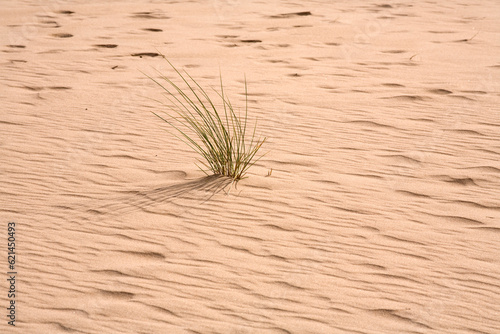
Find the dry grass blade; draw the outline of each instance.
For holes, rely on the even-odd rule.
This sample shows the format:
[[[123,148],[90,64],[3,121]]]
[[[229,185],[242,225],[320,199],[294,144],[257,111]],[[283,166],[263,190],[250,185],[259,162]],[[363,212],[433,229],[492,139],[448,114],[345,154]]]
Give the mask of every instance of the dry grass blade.
[[[237,115],[232,105],[224,91],[221,74],[219,74],[220,80],[220,92],[215,90],[216,94],[221,100],[222,106],[218,108],[206,91],[186,72],[179,71],[165,56],[161,55],[168,63],[178,76],[185,89],[158,71],[159,79],[147,75],[150,79],[163,89],[170,104],[161,103],[168,107],[169,112],[153,112],[158,118],[167,123],[177,132],[176,136],[182,140],[201,156],[199,160],[205,167],[204,172],[210,171],[214,174],[230,177],[235,181],[242,179],[249,168],[255,164],[262,156],[256,157],[259,150],[267,138],[256,138],[256,123],[249,141],[247,132],[248,126],[248,98],[247,87],[245,78],[245,116]]]

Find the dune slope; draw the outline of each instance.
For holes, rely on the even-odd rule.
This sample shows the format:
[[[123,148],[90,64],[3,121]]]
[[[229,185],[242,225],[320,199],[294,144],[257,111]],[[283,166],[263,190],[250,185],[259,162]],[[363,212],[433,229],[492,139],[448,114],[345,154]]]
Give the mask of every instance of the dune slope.
[[[0,89],[1,223],[17,222],[17,327],[8,326],[5,317],[0,324],[1,333],[256,333],[500,333],[500,129],[499,102],[500,6],[496,0],[467,5],[460,1],[437,2],[315,1],[108,1],[40,2],[30,0],[2,3],[0,31]],[[203,85],[217,87],[220,70],[233,105],[244,107],[244,75],[248,83],[251,121],[258,118],[258,133],[269,138],[263,150],[269,152],[235,188],[227,179],[207,177],[194,166],[196,155],[149,112],[163,107],[151,99],[162,98],[160,90],[142,73],[175,75],[157,53],[164,52],[177,67],[185,69]],[[0,305],[7,307],[7,282],[3,279]],[[6,246],[6,226],[1,241]]]

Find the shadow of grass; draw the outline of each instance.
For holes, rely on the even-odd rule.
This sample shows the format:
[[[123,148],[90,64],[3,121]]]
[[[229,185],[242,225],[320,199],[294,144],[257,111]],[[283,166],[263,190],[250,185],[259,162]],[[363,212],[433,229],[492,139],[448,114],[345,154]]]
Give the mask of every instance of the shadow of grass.
[[[174,215],[179,216],[203,204],[232,184],[232,179],[216,175],[212,175],[184,182],[150,189],[119,191],[124,195],[115,200],[114,204],[101,206],[97,211],[117,214],[123,214],[137,211],[141,211],[149,213]]]

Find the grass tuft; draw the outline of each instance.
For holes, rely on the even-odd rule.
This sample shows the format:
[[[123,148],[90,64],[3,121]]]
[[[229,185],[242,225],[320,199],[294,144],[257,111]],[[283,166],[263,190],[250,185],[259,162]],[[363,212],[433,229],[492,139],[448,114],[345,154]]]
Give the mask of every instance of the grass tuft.
[[[247,86],[245,77],[245,115],[237,114],[225,93],[220,72],[220,91],[213,90],[221,100],[218,107],[203,88],[185,71],[179,71],[164,55],[160,54],[175,71],[185,88],[183,89],[166,76],[158,71],[159,79],[154,78],[146,74],[150,79],[163,89],[168,100],[169,104],[158,101],[167,107],[169,111],[151,112],[172,127],[175,131],[174,135],[183,141],[201,156],[198,160],[205,168],[198,167],[206,174],[210,171],[214,174],[229,177],[236,181],[245,177],[246,171],[263,156],[257,157],[257,153],[267,138],[256,138],[256,122],[251,130],[248,125],[248,99]]]

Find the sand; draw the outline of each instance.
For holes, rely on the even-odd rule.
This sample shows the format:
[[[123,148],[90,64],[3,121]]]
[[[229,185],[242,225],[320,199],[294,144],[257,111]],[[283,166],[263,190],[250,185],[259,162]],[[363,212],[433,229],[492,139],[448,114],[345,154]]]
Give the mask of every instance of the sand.
[[[0,16],[0,101],[0,174],[2,268],[0,302],[3,310],[0,333],[229,333],[233,334],[338,333],[500,333],[500,73],[500,6],[498,1],[396,2],[358,1],[107,1],[25,1],[2,1]],[[269,138],[262,150],[268,154],[249,170],[248,178],[229,189],[227,179],[207,177],[195,167],[196,155],[149,112],[163,107],[151,99],[162,98],[159,90],[143,73],[154,75],[155,69],[174,75],[156,53],[163,52],[175,65],[186,70],[204,86],[217,86],[220,69],[230,101],[239,109],[244,105],[244,80],[247,76],[251,120],[258,118],[258,133]],[[16,328],[7,325],[7,222],[16,222]]]

